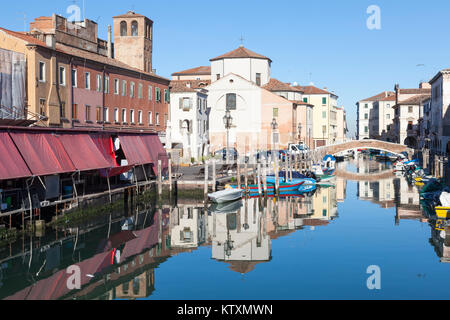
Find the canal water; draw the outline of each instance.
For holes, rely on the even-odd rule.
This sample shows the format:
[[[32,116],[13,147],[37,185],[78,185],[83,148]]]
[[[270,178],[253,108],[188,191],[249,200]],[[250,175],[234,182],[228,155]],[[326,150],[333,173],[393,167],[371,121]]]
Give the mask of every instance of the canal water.
[[[145,299],[151,300],[232,299],[281,300],[300,299],[449,299],[450,263],[450,243],[435,226],[435,222],[426,218],[422,211],[417,187],[410,185],[404,177],[394,175],[388,163],[379,163],[364,157],[340,164],[334,186],[320,189],[305,197],[290,197],[264,200],[252,198],[224,207],[207,207],[200,201],[179,198],[176,204],[162,205],[152,202],[74,226],[56,230],[47,230],[46,234],[4,245],[0,250],[0,299]],[[80,289],[71,290],[77,282],[70,278],[73,266],[80,268]],[[378,276],[379,289],[370,290],[368,284],[375,284],[373,276]],[[380,272],[368,272],[369,267]]]

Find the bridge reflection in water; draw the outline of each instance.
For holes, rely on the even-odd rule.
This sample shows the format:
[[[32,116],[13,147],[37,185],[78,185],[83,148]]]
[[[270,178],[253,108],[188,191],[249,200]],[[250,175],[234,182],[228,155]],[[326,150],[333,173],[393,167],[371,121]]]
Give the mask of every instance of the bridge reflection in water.
[[[396,177],[388,164],[371,161],[365,158],[360,158],[339,165],[335,187],[321,188],[311,195],[304,197],[288,197],[277,200],[272,199],[248,198],[233,207],[207,208],[197,201],[179,199],[176,206],[157,207],[155,203],[136,208],[130,213],[107,224],[64,230],[58,234],[59,240],[43,243],[37,238],[24,240],[22,249],[15,253],[13,244],[8,250],[1,251],[1,270],[0,299],[141,299],[151,297],[157,290],[157,269],[164,269],[169,260],[185,254],[196,255],[198,250],[210,250],[210,255],[218,264],[214,270],[218,277],[225,272],[235,272],[243,276],[254,272],[260,265],[272,263],[275,253],[272,248],[273,242],[299,232],[313,232],[339,222],[338,204],[347,200],[347,184],[357,182],[357,196],[359,200],[372,202],[382,209],[396,208],[395,224],[399,225],[404,218],[428,222],[421,211],[418,191],[402,177]],[[431,241],[443,263],[450,259],[450,239],[433,228],[435,224],[430,220],[432,235]],[[74,263],[82,269],[82,290],[70,291],[65,285],[67,278],[66,268]],[[179,265],[179,275],[173,275],[173,281],[183,281],[183,266]],[[31,241],[34,247],[32,256],[27,243]],[[200,282],[199,287],[208,285]]]

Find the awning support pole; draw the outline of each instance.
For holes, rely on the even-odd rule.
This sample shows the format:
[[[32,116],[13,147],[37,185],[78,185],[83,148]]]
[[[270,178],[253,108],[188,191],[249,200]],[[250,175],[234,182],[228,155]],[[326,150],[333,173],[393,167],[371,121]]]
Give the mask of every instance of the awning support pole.
[[[142,167],[145,177],[147,184],[149,182],[148,179],[145,169],[145,167],[143,164]]]
[[[112,197],[111,190],[110,179],[108,175],[107,180],[109,192],[109,195],[110,203],[112,203]]]

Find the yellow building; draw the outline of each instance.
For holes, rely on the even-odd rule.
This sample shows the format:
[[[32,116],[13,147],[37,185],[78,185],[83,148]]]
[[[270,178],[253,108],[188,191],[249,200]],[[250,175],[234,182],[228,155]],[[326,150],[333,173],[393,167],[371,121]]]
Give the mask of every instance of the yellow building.
[[[303,101],[314,106],[313,110],[313,133],[314,147],[322,147],[320,146],[335,144],[338,139],[338,111],[337,104],[338,96],[331,92],[309,85],[311,86],[297,86],[296,88],[300,89],[303,93]]]

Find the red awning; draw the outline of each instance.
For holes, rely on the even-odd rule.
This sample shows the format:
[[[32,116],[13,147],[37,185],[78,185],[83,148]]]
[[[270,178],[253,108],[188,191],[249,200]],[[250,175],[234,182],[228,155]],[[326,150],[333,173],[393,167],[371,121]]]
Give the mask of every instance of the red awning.
[[[40,176],[72,172],[76,171],[76,169],[65,150],[60,140],[51,133],[43,132],[16,132],[12,133],[9,133],[34,176]]]
[[[141,138],[143,142],[150,154],[152,159],[152,163],[154,164],[155,175],[157,174],[156,170],[158,165],[158,160],[162,160],[162,170],[164,174],[168,168],[168,157],[166,152],[158,136],[154,135],[143,135],[139,138]]]
[[[119,135],[120,143],[128,162],[128,165],[134,166],[137,165],[141,165],[153,163],[153,161],[149,151],[146,147],[141,139],[139,135]]]
[[[0,180],[16,179],[28,177],[32,175],[28,168],[7,132],[0,132]]]
[[[65,150],[69,156],[78,171],[87,171],[91,170],[102,169],[112,167],[113,164],[104,157],[95,144],[89,135],[85,134],[63,134],[58,136],[63,145]]]
[[[93,141],[106,160],[110,163],[110,167],[112,168],[119,167],[119,164],[117,163],[116,156],[114,150],[114,145],[111,136],[107,134],[92,134],[91,137]]]

